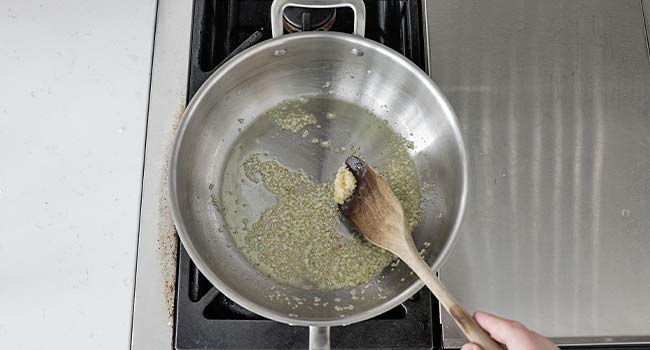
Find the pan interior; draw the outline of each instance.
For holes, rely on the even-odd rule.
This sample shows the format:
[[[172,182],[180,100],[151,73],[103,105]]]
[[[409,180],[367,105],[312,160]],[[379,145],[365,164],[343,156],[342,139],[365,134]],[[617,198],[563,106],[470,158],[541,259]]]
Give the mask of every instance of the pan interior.
[[[342,34],[303,33],[291,35],[259,45],[230,61],[212,76],[199,91],[184,115],[171,164],[172,208],[179,235],[191,258],[214,285],[237,303],[263,316],[288,323],[329,325],[355,322],[386,311],[416,291],[416,279],[403,264],[386,269],[367,286],[326,291],[313,291],[285,286],[265,276],[242,255],[227,228],[229,219],[223,216],[218,206],[228,204],[221,195],[241,177],[225,175],[238,173],[243,160],[252,153],[258,152],[276,158],[286,167],[303,171],[317,181],[331,180],[335,171],[349,152],[334,152],[334,147],[358,146],[370,164],[381,166],[385,136],[368,125],[368,114],[385,120],[392,130],[414,142],[410,153],[415,162],[419,184],[428,184],[421,189],[423,200],[421,222],[414,231],[414,238],[419,248],[431,243],[424,257],[434,268],[438,267],[450,246],[458,226],[466,189],[466,160],[455,117],[445,99],[422,72],[385,48],[362,39]],[[300,97],[307,97],[321,127],[307,126],[309,133],[304,139],[302,132],[278,131],[265,113],[282,102]],[[275,198],[259,188],[242,187],[239,200],[246,202],[249,214],[253,217],[273,204]],[[336,118],[328,120],[326,112],[334,111]],[[322,146],[322,141],[330,141],[330,148]]]
[[[365,158],[391,181],[398,196],[402,199],[407,216],[414,225],[419,219],[421,199],[414,166],[408,151],[413,144],[396,134],[385,122],[358,105],[328,97],[304,97],[286,101],[258,118],[241,132],[229,153],[220,188],[218,208],[236,245],[259,270],[281,282],[304,289],[337,289],[365,283],[370,275],[377,274],[394,259],[392,255],[369,244],[359,244],[359,233],[353,233],[342,217],[338,216],[331,188],[336,171],[348,156],[353,154]],[[250,165],[252,158],[261,162],[277,161],[282,168],[292,170],[289,174],[274,167],[275,179],[260,180],[258,174],[246,174],[243,164]],[[282,195],[284,202],[282,207],[267,211],[278,202],[278,196],[267,189],[269,182],[277,194],[289,188],[291,193]],[[267,258],[259,259],[260,246],[264,246]],[[309,189],[305,190],[302,173],[309,178]],[[266,210],[264,225],[260,225],[259,221]],[[431,187],[424,183],[423,189],[429,191]],[[295,181],[301,186],[293,187]]]

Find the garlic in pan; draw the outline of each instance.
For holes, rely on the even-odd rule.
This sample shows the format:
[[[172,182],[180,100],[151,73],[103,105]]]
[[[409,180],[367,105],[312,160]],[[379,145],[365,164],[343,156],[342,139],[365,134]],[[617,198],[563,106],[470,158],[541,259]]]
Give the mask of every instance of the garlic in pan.
[[[334,184],[334,198],[336,203],[341,205],[353,192],[356,187],[356,179],[352,173],[345,164],[338,169],[335,179]]]

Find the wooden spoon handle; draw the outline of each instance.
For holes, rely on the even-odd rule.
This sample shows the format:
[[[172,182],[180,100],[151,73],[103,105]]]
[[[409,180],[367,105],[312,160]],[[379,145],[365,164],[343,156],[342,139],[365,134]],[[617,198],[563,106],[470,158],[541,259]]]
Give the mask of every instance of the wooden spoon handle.
[[[415,252],[415,256],[408,257],[402,259],[416,274],[426,285],[441,303],[446,310],[450,314],[466,336],[470,341],[480,346],[485,350],[505,350],[496,341],[491,338],[487,332],[480,327],[474,319],[436,276],[427,263]]]

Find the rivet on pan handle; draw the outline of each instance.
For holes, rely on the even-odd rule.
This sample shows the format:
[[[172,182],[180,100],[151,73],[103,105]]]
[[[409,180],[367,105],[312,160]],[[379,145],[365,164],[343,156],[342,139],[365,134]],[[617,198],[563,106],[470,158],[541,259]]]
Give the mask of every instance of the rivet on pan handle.
[[[354,13],[354,30],[352,34],[359,36],[364,37],[365,33],[366,13],[365,6],[362,0],[275,0],[271,6],[271,25],[273,38],[275,38],[283,35],[283,24],[282,16],[286,7],[320,8],[329,8],[350,7]]]

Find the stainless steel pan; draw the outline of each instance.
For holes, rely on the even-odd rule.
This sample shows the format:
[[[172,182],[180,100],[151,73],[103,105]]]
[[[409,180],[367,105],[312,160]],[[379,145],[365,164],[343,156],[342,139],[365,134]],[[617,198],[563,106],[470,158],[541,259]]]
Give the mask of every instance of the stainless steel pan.
[[[217,289],[242,306],[264,317],[289,324],[311,327],[310,346],[324,349],[329,345],[327,327],[345,325],[371,318],[393,308],[418,291],[424,285],[402,264],[393,269],[388,268],[364,290],[365,298],[355,298],[352,289],[329,291],[310,291],[283,286],[257,271],[235,247],[232,237],[224,228],[224,218],[211,202],[225,188],[224,169],[230,164],[240,164],[246,155],[258,151],[268,151],[284,163],[304,170],[316,179],[328,181],[347,154],[336,154],[325,148],[300,145],[292,138],[272,137],[272,125],[263,114],[282,101],[300,96],[315,96],[327,100],[317,108],[343,108],[352,105],[361,107],[386,120],[393,129],[414,142],[412,156],[415,161],[420,183],[433,184],[424,194],[425,201],[421,224],[414,231],[416,244],[431,243],[424,256],[434,270],[439,268],[451,247],[459,228],[464,211],[468,184],[468,168],[467,155],[454,112],[437,86],[418,68],[399,54],[375,42],[364,39],[365,12],[362,0],[333,1],[325,0],[298,1],[276,0],[272,6],[273,38],[248,49],[227,62],[212,75],[199,90],[187,107],[178,130],[170,163],[170,206],[181,241],[196,265]],[[330,32],[311,32],[282,35],[281,13],[286,6],[321,7],[351,7],[355,14],[355,35]],[[382,137],[373,134],[352,116],[324,124],[318,132],[329,137],[332,142],[350,142],[341,130],[347,127],[371,164],[381,164]],[[318,307],[308,302],[290,305],[270,297],[274,292],[304,300],[321,300]],[[251,202],[250,211],[263,210],[265,201],[241,192]]]

